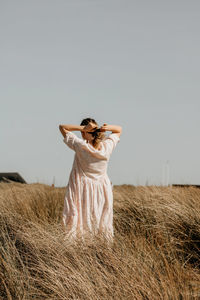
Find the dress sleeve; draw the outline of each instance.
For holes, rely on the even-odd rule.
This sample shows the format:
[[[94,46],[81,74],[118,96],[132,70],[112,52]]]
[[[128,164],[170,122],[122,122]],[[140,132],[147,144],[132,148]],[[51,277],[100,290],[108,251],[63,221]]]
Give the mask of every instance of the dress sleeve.
[[[113,133],[111,134],[106,138],[104,142],[106,146],[106,148],[108,155],[112,155],[111,154],[115,148],[117,144],[120,140],[119,136],[117,134]]]
[[[81,138],[78,137],[73,133],[69,131],[68,133],[67,131],[65,138],[63,140],[66,145],[71,149],[75,151],[77,150],[77,148],[82,146],[84,142]]]

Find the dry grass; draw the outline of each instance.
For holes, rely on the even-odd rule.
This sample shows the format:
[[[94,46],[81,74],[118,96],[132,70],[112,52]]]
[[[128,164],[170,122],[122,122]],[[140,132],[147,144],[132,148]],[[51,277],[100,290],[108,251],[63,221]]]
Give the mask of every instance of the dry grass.
[[[84,243],[78,240],[73,244],[66,240],[61,226],[61,220],[65,188],[55,188],[40,184],[23,185],[19,184],[6,184],[0,183],[0,224],[1,228],[0,243],[0,299],[82,299],[86,300],[107,299],[189,299],[200,299],[200,273],[199,269],[200,247],[200,189],[194,188],[177,188],[151,186],[147,187],[123,185],[114,187],[114,227],[115,239],[113,245],[109,246],[100,238]]]

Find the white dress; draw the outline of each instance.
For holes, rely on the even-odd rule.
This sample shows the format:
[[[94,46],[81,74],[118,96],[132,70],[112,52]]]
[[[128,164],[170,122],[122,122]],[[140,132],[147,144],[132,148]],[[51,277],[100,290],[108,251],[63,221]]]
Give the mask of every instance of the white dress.
[[[84,140],[78,137],[72,132],[68,132],[63,140],[67,145],[70,148],[75,151],[73,166],[69,178],[64,201],[63,218],[63,223],[68,239],[79,237],[84,238],[84,233],[92,233],[92,236],[102,233],[109,241],[113,241],[114,232],[113,231],[113,194],[111,182],[107,174],[107,167],[110,156],[120,139],[117,134],[113,133],[100,142],[100,150],[98,150]]]

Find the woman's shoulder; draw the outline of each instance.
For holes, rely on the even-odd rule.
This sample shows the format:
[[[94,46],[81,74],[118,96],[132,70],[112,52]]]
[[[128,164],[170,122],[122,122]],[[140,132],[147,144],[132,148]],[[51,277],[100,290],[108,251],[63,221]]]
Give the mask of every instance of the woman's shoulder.
[[[103,142],[105,149],[105,150],[108,154],[109,155],[110,155],[116,146],[117,144],[120,140],[119,136],[117,135],[119,134],[113,133],[109,134],[111,135],[106,136],[106,137]]]
[[[66,132],[66,135],[63,140],[71,149],[76,151],[81,147],[85,146],[85,141],[77,136],[77,135],[70,131]]]
[[[120,138],[117,133],[112,133],[110,134],[104,138],[103,142],[109,140],[110,139],[114,141],[120,141]]]

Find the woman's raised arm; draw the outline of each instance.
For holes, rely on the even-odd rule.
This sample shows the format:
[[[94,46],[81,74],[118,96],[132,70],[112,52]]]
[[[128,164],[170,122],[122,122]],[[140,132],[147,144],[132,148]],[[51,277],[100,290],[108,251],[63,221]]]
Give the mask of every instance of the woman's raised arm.
[[[103,126],[101,126],[100,130],[104,132],[107,131],[112,131],[112,133],[114,133],[118,135],[119,138],[122,132],[122,127],[118,125],[109,125],[105,123],[104,122]]]
[[[83,131],[83,130],[85,126],[75,125],[69,124],[65,124],[67,125],[59,125],[59,129],[61,133],[63,136],[64,137],[65,137],[67,132],[70,131]]]

